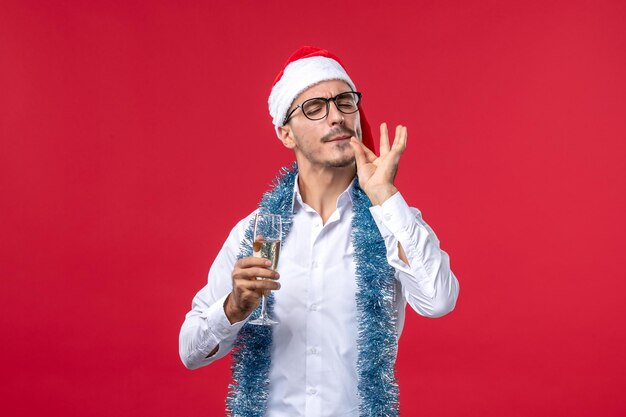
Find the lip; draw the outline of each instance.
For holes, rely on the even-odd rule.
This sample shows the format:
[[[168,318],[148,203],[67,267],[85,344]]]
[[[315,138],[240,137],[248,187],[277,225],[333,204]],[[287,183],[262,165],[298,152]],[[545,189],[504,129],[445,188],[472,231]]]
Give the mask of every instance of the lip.
[[[327,142],[334,142],[346,140],[350,140],[351,136],[349,135],[338,135],[340,136],[336,136],[328,140]]]

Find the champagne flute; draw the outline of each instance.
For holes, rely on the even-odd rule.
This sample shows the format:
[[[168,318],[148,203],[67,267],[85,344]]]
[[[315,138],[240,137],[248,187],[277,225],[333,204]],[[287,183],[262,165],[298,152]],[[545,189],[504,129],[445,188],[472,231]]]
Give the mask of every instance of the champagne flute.
[[[258,213],[255,218],[254,229],[253,256],[269,259],[272,263],[269,269],[276,270],[279,257],[282,234],[282,225],[280,216],[271,214],[262,214]],[[269,326],[279,324],[279,322],[270,318],[267,312],[267,298],[269,291],[263,293],[261,303],[261,312],[259,317],[248,322],[251,324]]]

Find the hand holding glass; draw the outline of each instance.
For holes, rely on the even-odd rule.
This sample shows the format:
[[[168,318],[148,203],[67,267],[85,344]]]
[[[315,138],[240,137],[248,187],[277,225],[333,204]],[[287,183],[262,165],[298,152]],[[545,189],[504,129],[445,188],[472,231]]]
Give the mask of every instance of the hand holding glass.
[[[253,256],[268,259],[273,263],[269,268],[275,271],[278,263],[279,257],[282,234],[282,225],[280,215],[264,214],[257,214],[255,218],[253,244]],[[249,321],[249,324],[269,326],[279,324],[277,321],[271,319],[267,312],[267,294],[264,292],[262,296],[261,305],[261,315],[256,319]]]

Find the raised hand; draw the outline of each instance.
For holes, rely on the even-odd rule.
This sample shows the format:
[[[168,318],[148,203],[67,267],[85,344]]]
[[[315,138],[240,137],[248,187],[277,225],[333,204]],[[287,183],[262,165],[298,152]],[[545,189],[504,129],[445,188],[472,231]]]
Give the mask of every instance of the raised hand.
[[[350,143],[355,152],[355,156],[357,167],[357,172],[360,186],[368,196],[374,205],[380,205],[398,191],[394,184],[394,180],[397,172],[399,160],[406,147],[407,139],[407,128],[399,124],[396,128],[395,137],[392,145],[390,147],[388,131],[386,123],[382,123],[380,127],[380,156],[378,156],[355,138],[353,137]]]

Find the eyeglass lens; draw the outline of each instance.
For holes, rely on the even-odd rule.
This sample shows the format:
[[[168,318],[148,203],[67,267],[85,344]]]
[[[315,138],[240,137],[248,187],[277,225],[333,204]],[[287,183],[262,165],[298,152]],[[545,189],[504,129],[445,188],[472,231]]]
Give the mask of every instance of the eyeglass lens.
[[[348,114],[356,112],[358,110],[359,96],[354,92],[346,92],[338,95],[331,99],[315,98],[305,101],[302,105],[302,111],[306,117],[312,120],[318,120],[327,116],[329,110],[330,100],[334,101],[337,108],[340,112]]]

